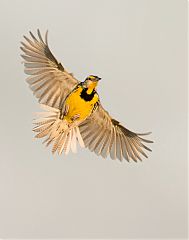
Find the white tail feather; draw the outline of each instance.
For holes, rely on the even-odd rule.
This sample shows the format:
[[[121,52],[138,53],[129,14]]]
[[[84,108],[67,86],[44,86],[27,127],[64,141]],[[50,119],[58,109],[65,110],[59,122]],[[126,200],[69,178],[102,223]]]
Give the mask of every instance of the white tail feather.
[[[61,154],[64,148],[66,135],[67,133],[64,132],[62,135],[61,141],[59,145],[59,151],[58,149],[59,156]]]
[[[66,155],[69,153],[72,139],[71,138],[71,129],[69,133],[68,132],[67,140],[65,146],[64,151]]]
[[[81,147],[85,147],[84,143],[82,138],[78,127],[75,128],[76,132],[77,139]]]
[[[84,143],[79,130],[78,126],[74,123],[74,125],[70,126],[66,120],[62,119],[60,119],[60,110],[41,104],[40,106],[45,110],[47,111],[45,112],[37,114],[40,115],[40,118],[34,120],[34,122],[35,126],[33,130],[38,134],[34,137],[40,138],[45,137],[47,138],[43,141],[45,142],[47,146],[52,143],[53,145],[52,151],[53,153],[57,151],[59,155],[60,154],[61,154],[63,150],[66,155],[71,151],[75,153],[77,152],[77,140],[81,147],[85,147]]]
[[[74,128],[70,131],[72,131],[72,135],[71,148],[72,152],[76,153],[77,151],[77,141],[75,132],[75,128]]]

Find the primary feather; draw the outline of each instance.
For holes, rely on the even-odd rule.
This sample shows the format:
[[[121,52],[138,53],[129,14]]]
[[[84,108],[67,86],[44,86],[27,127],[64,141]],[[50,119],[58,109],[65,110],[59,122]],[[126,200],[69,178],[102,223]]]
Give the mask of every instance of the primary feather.
[[[60,108],[64,101],[66,97],[79,82],[76,78],[74,78],[72,74],[68,73],[61,63],[58,62],[51,52],[48,45],[47,36],[47,31],[44,42],[42,38],[39,29],[38,31],[38,40],[30,31],[31,40],[25,36],[26,43],[21,42],[23,46],[22,45],[21,49],[25,54],[21,55],[24,59],[25,71],[26,74],[31,75],[26,80],[29,84],[31,89],[36,97],[39,99],[39,103],[45,104],[52,107]]]

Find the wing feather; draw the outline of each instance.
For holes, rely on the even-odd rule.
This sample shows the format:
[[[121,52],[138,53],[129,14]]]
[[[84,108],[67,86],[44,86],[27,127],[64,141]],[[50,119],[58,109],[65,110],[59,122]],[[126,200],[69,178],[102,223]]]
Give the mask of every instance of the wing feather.
[[[150,144],[153,142],[142,137],[150,133],[139,134],[131,131],[124,127],[116,120],[112,118],[107,111],[106,112],[100,103],[97,108],[84,122],[79,125],[80,131],[86,147],[93,151],[98,155],[105,157],[109,155],[113,159],[118,158],[121,162],[124,157],[128,161],[133,160],[137,162],[138,160],[142,160],[141,155],[147,158],[147,154],[143,150],[151,151],[151,149],[147,147],[144,143]]]
[[[25,42],[21,42],[22,46],[20,47],[24,54],[21,55],[24,60],[25,72],[26,74],[30,75],[26,80],[30,86],[30,87],[34,94],[38,99],[40,103],[46,104],[52,107],[58,108],[62,107],[61,105],[64,101],[67,96],[74,88],[79,82],[76,78],[74,78],[72,74],[68,73],[62,65],[62,64],[58,62],[50,50],[48,45],[47,38],[47,31],[45,35],[45,39],[44,41],[39,30],[37,30],[38,37],[35,37],[31,31],[30,34],[30,38],[24,36]]]

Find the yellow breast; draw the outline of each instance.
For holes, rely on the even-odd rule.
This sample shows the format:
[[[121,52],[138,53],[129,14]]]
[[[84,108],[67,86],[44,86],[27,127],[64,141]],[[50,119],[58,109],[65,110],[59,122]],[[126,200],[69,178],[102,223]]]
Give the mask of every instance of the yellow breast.
[[[86,95],[81,86],[80,86],[70,94],[66,100],[65,104],[68,106],[68,112],[66,116],[64,116],[64,120],[65,118],[70,124],[73,120],[74,116],[78,115],[79,113],[79,118],[76,120],[85,120],[91,113],[94,107],[94,106],[98,101],[99,100],[98,95],[97,93],[91,93],[91,95]]]

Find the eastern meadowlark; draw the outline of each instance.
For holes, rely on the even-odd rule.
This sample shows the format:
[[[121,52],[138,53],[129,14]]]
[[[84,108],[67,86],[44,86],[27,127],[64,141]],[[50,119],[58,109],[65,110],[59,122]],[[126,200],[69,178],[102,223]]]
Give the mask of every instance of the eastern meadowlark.
[[[49,48],[47,38],[47,31],[44,41],[39,30],[37,30],[38,37],[36,37],[30,32],[31,38],[24,36],[25,40],[22,44],[21,50],[25,53],[21,57],[24,59],[25,73],[30,75],[26,80],[45,112],[39,113],[40,118],[34,120],[34,126],[33,131],[37,133],[36,138],[45,138],[44,142],[47,146],[52,143],[52,152],[58,152],[59,155],[64,151],[66,155],[70,151],[77,152],[77,141],[81,147],[86,147],[105,158],[109,155],[113,159],[121,159],[125,158],[127,160],[133,159],[134,161],[141,160],[141,155],[148,158],[144,150],[152,151],[144,143],[152,143],[152,141],[144,139],[142,135],[148,135],[149,133],[140,134],[132,132],[120,124],[120,122],[112,118],[106,110],[102,106],[96,88],[100,78],[91,74],[82,82],[78,81],[73,75],[67,71],[61,63],[56,60]]]

